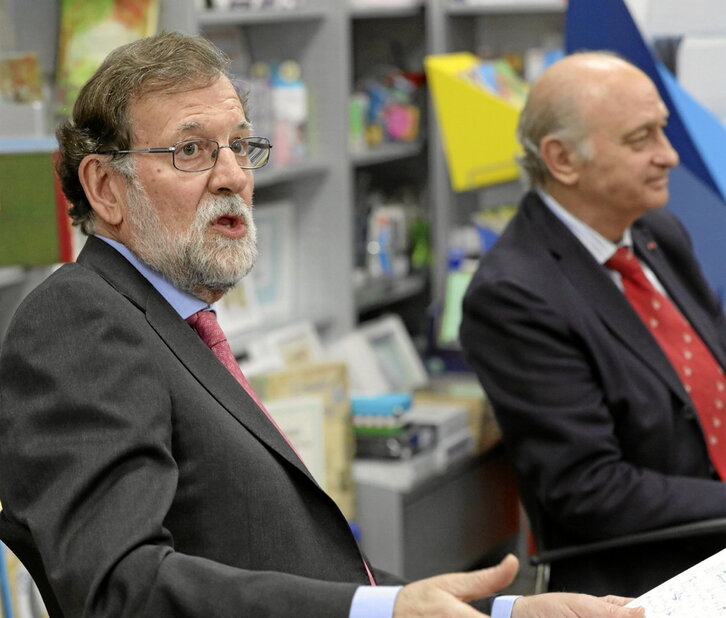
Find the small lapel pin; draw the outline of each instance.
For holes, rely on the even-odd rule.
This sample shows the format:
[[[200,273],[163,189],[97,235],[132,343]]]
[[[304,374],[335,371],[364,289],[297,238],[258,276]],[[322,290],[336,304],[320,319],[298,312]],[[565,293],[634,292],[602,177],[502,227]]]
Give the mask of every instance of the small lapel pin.
[[[647,249],[649,250],[653,250],[657,249],[658,244],[654,241],[649,241],[647,244]]]

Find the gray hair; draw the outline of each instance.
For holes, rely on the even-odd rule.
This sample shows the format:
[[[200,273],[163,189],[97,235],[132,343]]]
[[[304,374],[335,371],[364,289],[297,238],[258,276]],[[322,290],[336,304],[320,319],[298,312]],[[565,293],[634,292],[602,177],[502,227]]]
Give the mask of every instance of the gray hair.
[[[72,116],[56,130],[60,154],[56,168],[63,191],[71,205],[68,212],[74,225],[78,225],[86,235],[94,232],[94,213],[78,177],[79,164],[87,155],[108,150],[125,150],[131,148],[132,132],[129,110],[131,103],[141,97],[158,92],[169,93],[182,92],[211,84],[221,77],[229,77],[229,60],[223,52],[203,37],[164,32],[121,46],[112,51],[81,90],[74,105]],[[133,164],[127,155],[113,155],[108,164],[129,179],[135,174]],[[246,103],[245,97],[238,92],[243,108]]]

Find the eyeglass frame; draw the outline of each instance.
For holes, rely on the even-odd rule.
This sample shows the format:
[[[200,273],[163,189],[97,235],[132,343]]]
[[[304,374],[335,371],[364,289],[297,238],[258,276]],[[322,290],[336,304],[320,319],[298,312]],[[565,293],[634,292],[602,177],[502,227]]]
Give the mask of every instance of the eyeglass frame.
[[[266,143],[266,149],[268,153],[264,163],[255,167],[239,165],[240,169],[260,169],[268,163],[270,158],[270,151],[273,146],[268,138],[256,136],[248,136],[233,140],[231,144],[226,145],[222,145],[216,140],[209,138],[190,138],[185,140],[181,140],[168,147],[157,147],[142,149],[112,150],[99,151],[95,154],[108,155],[133,154],[163,154],[168,153],[172,154],[172,163],[174,168],[185,173],[195,173],[207,171],[214,168],[217,162],[219,151],[224,148],[232,148],[232,144],[239,142],[248,142],[251,140],[261,140]],[[176,153],[179,146],[186,143],[198,142],[199,141],[204,141],[213,143],[217,145],[217,156],[213,157],[213,162],[211,166],[197,170],[189,170],[180,168],[176,164]]]

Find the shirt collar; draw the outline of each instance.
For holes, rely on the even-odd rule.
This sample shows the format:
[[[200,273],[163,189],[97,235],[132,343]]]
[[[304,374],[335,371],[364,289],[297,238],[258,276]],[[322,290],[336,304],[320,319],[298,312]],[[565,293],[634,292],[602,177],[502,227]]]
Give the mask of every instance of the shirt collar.
[[[561,206],[549,193],[538,187],[537,192],[546,205],[563,223],[592,255],[599,264],[603,264],[614,254],[618,247],[623,246],[632,247],[632,238],[630,226],[626,229],[620,242],[616,244],[606,238]]]
[[[115,240],[96,234],[96,237],[106,242],[120,253],[137,269],[177,312],[184,320],[200,310],[209,309],[210,305],[196,297],[175,287],[157,271],[139,260],[131,250],[123,244]]]

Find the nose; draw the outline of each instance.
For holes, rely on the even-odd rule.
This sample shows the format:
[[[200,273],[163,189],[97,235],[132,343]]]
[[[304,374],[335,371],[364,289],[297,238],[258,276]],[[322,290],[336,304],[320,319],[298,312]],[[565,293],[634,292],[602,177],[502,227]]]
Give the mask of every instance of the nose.
[[[252,181],[252,175],[250,170],[244,170],[240,167],[234,154],[228,146],[220,146],[217,155],[217,159],[214,167],[210,170],[209,183],[209,191],[215,194],[240,194]]]
[[[671,168],[677,166],[680,160],[677,152],[673,147],[665,132],[661,132],[659,148],[656,155],[656,163],[665,167]]]

